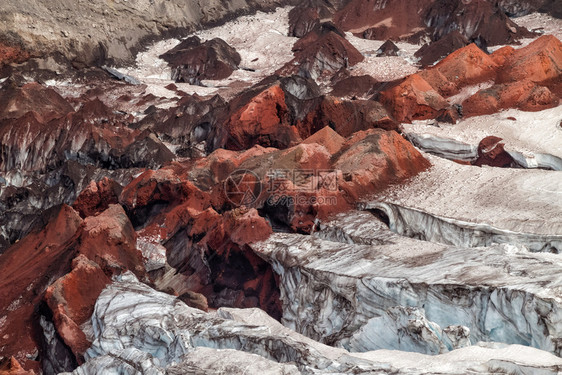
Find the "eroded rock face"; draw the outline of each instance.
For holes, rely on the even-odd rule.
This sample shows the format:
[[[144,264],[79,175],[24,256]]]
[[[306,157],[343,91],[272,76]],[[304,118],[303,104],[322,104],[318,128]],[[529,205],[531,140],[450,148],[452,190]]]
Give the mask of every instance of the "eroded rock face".
[[[510,166],[514,162],[512,157],[504,150],[504,145],[505,144],[501,143],[502,139],[494,136],[490,136],[485,138],[479,143],[478,150],[478,159],[473,163],[478,166],[485,165],[503,167]]]
[[[377,51],[377,55],[378,57],[385,56],[398,56],[399,49],[391,40],[387,40]]]
[[[498,78],[499,82],[512,82],[524,80],[529,80],[536,83],[545,83],[560,76],[562,73],[561,63],[562,59],[562,43],[555,37],[546,35],[539,38],[526,47],[518,49],[506,59],[503,67],[498,74]]]
[[[289,17],[289,36],[299,37],[299,38],[303,37],[319,25],[320,19],[317,9],[313,8],[298,7],[298,6],[290,10]]]
[[[226,144],[227,148],[238,150],[242,150],[257,144],[267,147],[285,148],[296,143],[299,137],[296,127],[290,125],[289,118],[289,110],[286,103],[285,94],[280,86],[275,85],[261,92],[248,103],[232,115],[227,125],[229,136]]]
[[[334,22],[343,29],[365,38],[379,40],[392,39],[405,40],[417,43],[429,37],[433,41],[439,40],[454,30],[458,30],[463,36],[472,41],[476,41],[484,46],[488,44],[493,45],[509,43],[518,38],[530,36],[530,32],[518,26],[512,21],[498,7],[497,3],[486,0],[463,2],[444,0],[435,1],[419,0],[414,2],[410,1],[378,1],[352,0],[344,8],[335,14]]]
[[[510,17],[519,17],[537,11],[548,13],[557,18],[561,18],[560,3],[558,0],[532,0],[524,1],[500,0],[498,4],[502,10]]]
[[[341,69],[350,67],[364,60],[363,55],[346,39],[344,33],[331,23],[323,23],[318,25],[305,36],[294,44],[293,51],[296,57],[277,72],[284,76],[298,74],[315,79],[323,75],[335,73]]]
[[[334,168],[341,171],[343,175],[342,188],[352,197],[356,199],[365,194],[379,190],[388,185],[415,175],[428,167],[429,163],[412,145],[394,131],[383,131],[378,129],[367,131],[359,132],[349,139],[337,156],[334,164]]]
[[[559,104],[559,98],[550,91],[547,87],[539,86],[527,80],[506,84],[499,84],[480,91],[468,98],[462,104],[464,116],[476,116],[496,113],[502,109],[517,108],[527,111],[538,111],[555,107]]]
[[[396,120],[402,122],[410,122],[413,120],[427,119],[436,117],[438,113],[448,107],[447,101],[425,80],[419,74],[415,74],[408,77],[399,84],[392,88],[381,92],[378,100],[389,109]]]
[[[0,258],[1,269],[5,270],[0,276],[0,299],[7,308],[0,318],[4,322],[0,327],[0,333],[4,344],[0,349],[0,356],[13,355],[27,369],[38,369],[42,366],[37,362],[37,346],[33,338],[33,330],[37,323],[32,318],[35,309],[41,300],[41,296],[52,280],[62,276],[69,271],[72,257],[68,252],[66,245],[75,235],[83,221],[76,212],[67,206],[63,206],[59,212],[43,231],[30,235],[7,250]]]
[[[415,57],[419,58],[419,64],[425,67],[431,65],[445,57],[451,53],[469,44],[469,40],[457,30],[453,30],[438,40],[424,45],[415,53]]]
[[[0,120],[12,119],[16,119],[25,115],[29,112],[33,112],[38,121],[45,123],[64,116],[69,113],[74,112],[74,108],[54,90],[43,86],[37,83],[30,83],[20,87],[16,87],[8,85],[4,85],[0,91]]]
[[[171,50],[160,56],[162,58],[169,63],[172,68],[172,80],[194,84],[201,84],[201,81],[207,79],[214,79],[218,80],[227,78],[237,69],[241,61],[240,55],[222,39],[218,38],[203,42],[195,35],[183,41],[177,46]]]
[[[386,40],[387,39],[402,39],[415,40],[419,41],[426,33],[418,34],[412,30],[423,30],[425,26],[419,14],[419,9],[425,9],[428,1],[420,0],[414,2],[410,1],[392,1],[394,2],[353,0],[348,3],[345,7],[334,15],[334,23],[346,31],[352,31],[356,34],[368,39]],[[417,9],[417,11],[412,11],[412,9]]]
[[[460,88],[495,79],[498,66],[490,57],[473,43],[457,50],[449,55],[434,67],[423,71],[419,73],[427,82],[444,96],[450,96],[459,92]]]
[[[70,348],[80,364],[83,363],[83,354],[91,345],[80,326],[88,321],[92,315],[95,302],[103,289],[111,282],[97,263],[93,262],[83,255],[79,255],[72,262],[72,271],[58,280],[47,288],[44,297],[53,314],[53,320],[58,333]]]
[[[4,272],[1,280],[2,290],[1,301],[7,301],[9,308],[0,318],[4,321],[0,332],[6,343],[1,349],[1,353],[18,353],[16,359],[27,368],[43,368],[46,373],[66,370],[75,363],[81,363],[84,351],[91,345],[79,326],[90,318],[93,306],[100,292],[110,281],[109,277],[130,269],[144,280],[145,272],[141,254],[136,248],[136,233],[121,206],[112,205],[100,215],[83,219],[71,208],[65,205],[42,231],[31,234],[7,250],[0,258],[2,268],[11,272]],[[46,303],[46,307],[40,302],[43,298]],[[41,359],[41,365],[33,362]]]
[[[533,34],[518,25],[507,17],[508,16],[499,9],[496,2],[485,0],[473,0],[469,2],[462,2],[446,0],[437,0],[428,9],[424,19],[431,30],[433,40],[439,40],[453,30],[459,30],[467,39],[477,42],[482,46],[504,44],[510,43],[519,38],[532,36]]]
[[[84,218],[88,216],[92,216],[100,213],[106,210],[110,204],[114,204],[118,203],[119,196],[123,187],[115,181],[106,177],[96,183],[95,181],[91,181],[87,188],[80,193],[73,204],[73,208]]]
[[[25,371],[14,357],[6,357],[0,361],[0,375],[33,375],[36,374],[32,371]]]

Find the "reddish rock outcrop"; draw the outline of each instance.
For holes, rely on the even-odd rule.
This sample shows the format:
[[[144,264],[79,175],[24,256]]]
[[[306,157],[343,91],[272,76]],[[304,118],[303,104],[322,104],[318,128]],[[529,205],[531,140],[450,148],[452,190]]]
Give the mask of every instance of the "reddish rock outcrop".
[[[144,263],[141,254],[136,248],[136,233],[121,206],[112,205],[98,216],[89,217],[84,220],[70,206],[63,206],[43,230],[29,235],[6,251],[0,258],[0,268],[5,271],[0,275],[0,300],[8,309],[0,329],[0,334],[5,343],[0,348],[0,355],[14,355],[25,369],[37,369],[39,364],[29,358],[35,358],[39,344],[36,339],[44,337],[38,322],[38,313],[45,314],[40,301],[45,300],[50,311],[46,319],[52,319],[59,336],[72,352],[54,355],[74,355],[69,361],[80,361],[89,344],[79,325],[89,319],[95,300],[112,275],[131,270],[141,279],[145,279]],[[63,363],[66,358],[59,358]]]
[[[480,141],[478,148],[478,158],[471,164],[478,166],[486,165],[496,167],[508,167],[514,164],[514,160],[504,149],[504,143],[501,143],[502,139],[494,136],[488,136]]]
[[[334,168],[341,171],[343,178],[340,182],[340,187],[352,201],[356,201],[359,197],[374,193],[381,190],[390,184],[399,182],[411,177],[428,168],[431,164],[412,145],[396,132],[376,129],[359,132],[347,140],[346,144],[336,157],[334,164]]]
[[[449,106],[446,100],[423,78],[418,74],[414,74],[409,76],[396,86],[380,93],[379,100],[391,113],[394,118],[400,122],[409,122],[416,120],[434,118],[442,110]]]
[[[98,264],[105,273],[109,275],[115,275],[129,269],[142,279],[145,273],[143,258],[141,252],[137,250],[136,243],[137,235],[123,208],[119,205],[110,205],[108,209],[96,216],[92,216],[85,219],[79,236],[79,244],[76,244],[77,254],[81,254]]]
[[[331,155],[336,154],[343,146],[345,142],[345,138],[338,134],[338,133],[328,126],[326,126],[309,137],[305,139],[302,143],[307,144],[316,143],[325,147]]]
[[[39,122],[48,122],[54,119],[60,118],[71,112],[74,112],[74,108],[54,90],[43,86],[37,83],[29,83],[21,87],[16,87],[7,85],[0,90],[0,120],[7,119],[16,119],[21,117],[30,112],[34,112],[35,116]]]
[[[173,67],[172,79],[178,82],[185,82],[193,84],[201,84],[201,81],[207,79],[224,79],[230,76],[234,70],[238,69],[241,59],[240,55],[222,39],[216,38],[202,43],[198,37],[194,36],[187,39],[171,50],[160,56]]]
[[[494,62],[498,67],[502,67],[505,63],[508,57],[512,55],[515,51],[514,47],[508,46],[504,46],[493,52],[490,56]]]
[[[41,98],[52,91],[34,83],[31,89],[18,89],[21,95],[33,93],[33,99],[20,101],[4,110],[6,117],[23,114],[17,119],[6,118],[0,121],[0,139],[3,145],[3,157],[0,161],[0,170],[5,171],[16,169],[27,171],[43,171],[47,169],[54,169],[67,160],[74,160],[84,164],[89,164],[113,169],[149,166],[156,167],[167,161],[172,160],[174,156],[153,133],[147,131],[133,130],[127,126],[131,120],[128,116],[116,113],[98,99],[87,102],[76,112],[66,113],[73,108],[57,94],[52,98]],[[5,95],[9,95],[10,90],[0,90]]]
[[[13,356],[27,369],[39,369],[39,364],[26,356],[33,358],[38,349],[33,337],[37,322],[33,318],[34,310],[41,300],[42,295],[52,280],[62,276],[70,270],[72,256],[67,247],[82,223],[82,219],[73,209],[67,206],[63,206],[58,213],[41,232],[31,234],[8,249],[0,258],[0,269],[4,270],[0,274],[0,299],[2,306],[6,306],[5,319],[0,326],[0,335],[3,343],[0,347],[0,356]]]
[[[417,51],[414,56],[419,59],[419,64],[424,67],[431,65],[452,53],[453,52],[468,45],[469,43],[468,39],[458,31],[454,30],[449,33],[437,41],[425,44]]]
[[[494,60],[473,43],[452,53],[432,68],[423,71],[418,74],[445,97],[456,94],[462,87],[496,79],[496,71],[498,67]]]
[[[87,188],[81,192],[73,204],[73,208],[84,218],[88,216],[93,216],[106,210],[110,204],[117,204],[122,188],[117,182],[106,177],[97,182],[91,181]]]
[[[510,108],[518,108],[527,111],[538,111],[554,107],[558,105],[559,101],[558,97],[551,92],[547,87],[537,85],[530,81],[522,81],[506,84],[497,84],[489,88],[481,90],[467,99],[462,103],[464,116],[474,116],[497,113],[499,110]]]
[[[210,304],[217,307],[226,304],[238,307],[260,307],[279,320],[282,313],[277,277],[269,264],[255,254],[247,245],[253,242],[265,239],[272,233],[271,227],[264,218],[259,216],[255,209],[241,208],[224,213],[221,223],[209,231],[201,243],[208,256],[211,282],[215,291],[208,299]]]
[[[426,23],[432,31],[432,38],[434,41],[442,38],[452,30],[457,30],[468,39],[479,43],[483,47],[490,45],[506,44],[514,42],[517,39],[524,37],[531,37],[535,35],[524,28],[520,27],[499,9],[497,2],[486,0],[456,1],[445,0],[436,0],[430,5],[424,17]]]
[[[325,96],[316,111],[311,112],[303,122],[299,123],[300,135],[307,135],[312,133],[327,126],[331,127],[339,134],[344,137],[348,137],[357,131],[375,128],[380,128],[388,130],[397,130],[397,124],[392,117],[387,109],[379,102],[372,100],[341,100],[331,96]]]
[[[255,96],[245,105],[232,114],[226,125],[228,136],[226,143],[227,148],[235,150],[241,150],[249,148],[257,144],[267,147],[285,148],[297,142],[300,138],[296,128],[290,124],[290,116],[285,97],[285,93],[279,85],[273,85]]]
[[[506,58],[504,63],[498,74],[498,82],[503,83],[527,80],[537,83],[542,83],[562,76],[562,42],[552,35],[546,35],[537,39],[525,47],[516,50]]]
[[[333,86],[332,90],[331,95],[337,97],[371,97],[375,92],[375,85],[379,82],[370,75],[364,75],[362,76],[352,76],[341,79],[336,82]]]
[[[6,45],[0,42],[0,67],[5,64],[16,63],[21,63],[30,58],[30,54],[28,52],[23,50],[19,47]]]
[[[0,375],[33,375],[36,373],[33,371],[27,371],[23,369],[17,360],[13,357],[7,357],[0,360]]]
[[[409,1],[403,0],[389,1],[351,0],[346,6],[334,15],[334,23],[346,31],[350,31],[359,36],[369,39],[384,40],[388,39],[397,40],[405,40],[416,43],[429,35],[434,42],[447,35],[451,30],[458,30],[469,40],[492,45],[509,43],[518,38],[533,35],[525,29],[518,26],[503,13],[496,3],[486,0],[461,1],[443,0],[431,1],[423,0]]]
[[[95,303],[100,293],[111,281],[104,273],[97,263],[90,260],[83,255],[79,255],[72,261],[72,271],[58,280],[47,288],[44,298],[53,314],[53,320],[58,333],[77,358],[79,364],[83,363],[83,355],[91,344],[84,333],[80,328],[81,324],[85,323],[92,315]]]

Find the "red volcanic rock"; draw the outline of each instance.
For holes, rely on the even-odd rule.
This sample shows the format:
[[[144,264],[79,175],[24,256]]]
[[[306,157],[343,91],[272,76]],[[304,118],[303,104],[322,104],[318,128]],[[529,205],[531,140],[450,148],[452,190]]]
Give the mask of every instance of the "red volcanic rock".
[[[332,90],[331,95],[337,97],[343,97],[347,96],[351,97],[355,96],[360,97],[367,97],[372,96],[375,92],[374,86],[379,82],[371,76],[367,75],[361,76],[351,76],[340,80],[335,83]]]
[[[226,142],[226,148],[234,150],[240,150],[247,149],[257,144],[267,147],[285,148],[295,143],[300,139],[296,128],[290,124],[289,115],[289,111],[285,99],[285,93],[279,85],[273,85],[258,94],[247,103],[232,114],[227,122],[226,127],[229,136]]]
[[[387,110],[381,103],[371,100],[341,100],[331,96],[325,96],[316,111],[310,113],[304,121],[298,125],[300,129],[300,133],[304,135],[312,133],[317,129],[321,129],[326,126],[330,126],[339,134],[345,138],[358,131],[374,128],[382,128],[388,130],[395,130],[398,126]]]
[[[307,7],[301,7],[299,6],[292,9],[289,13],[289,31],[288,35],[300,38],[304,36],[318,26],[320,22],[320,18],[318,12],[315,8]]]
[[[29,53],[25,51],[18,47],[12,46],[8,46],[0,42],[0,67],[5,64],[16,63],[21,63],[30,58]]]
[[[4,311],[5,319],[0,326],[0,336],[2,340],[0,347],[0,356],[13,356],[27,369],[37,367],[36,363],[26,356],[31,355],[37,350],[32,334],[34,326],[33,314],[51,280],[61,277],[70,270],[73,252],[68,250],[68,245],[76,233],[82,223],[82,219],[73,209],[63,205],[59,212],[42,231],[31,234],[9,248],[0,258],[0,297],[1,305],[9,308]]]
[[[138,233],[144,237],[164,239],[174,235],[178,229],[192,221],[193,217],[210,208],[212,199],[209,193],[201,191],[188,178],[187,173],[179,168],[175,171],[175,165],[155,171],[149,170],[138,177],[125,187],[120,198],[120,202],[127,210],[131,219],[136,226],[144,226]]]
[[[139,176],[123,189],[120,199],[120,203],[128,210],[145,207],[155,202],[178,203],[189,199],[193,199],[205,201],[208,198],[203,194],[189,182],[181,179],[173,168],[163,168],[156,171],[152,170],[148,170]]]
[[[452,31],[442,38],[436,41],[424,45],[413,55],[419,59],[419,64],[425,67],[433,64],[455,51],[468,45],[469,43],[468,39],[458,31]]]
[[[23,369],[17,360],[13,357],[6,357],[0,360],[0,375],[33,375],[36,373],[33,371],[27,371]]]
[[[447,101],[427,82],[418,74],[414,74],[409,76],[397,86],[380,93],[379,101],[389,109],[396,120],[400,122],[409,122],[416,120],[433,118],[443,109],[448,107]]]
[[[425,26],[419,9],[425,9],[427,1],[423,0],[406,0],[384,1],[352,0],[343,8],[334,15],[333,19],[335,24],[345,30],[368,39],[384,40],[391,39],[408,39],[413,37],[419,30],[425,30]],[[422,36],[421,33],[418,38]]]
[[[341,136],[331,128],[328,126],[326,126],[309,137],[305,139],[302,143],[305,144],[316,143],[323,146],[327,149],[329,153],[333,155],[341,149],[345,142],[345,138]]]
[[[325,74],[332,74],[343,68],[347,68],[356,64],[364,60],[363,55],[345,38],[345,34],[340,30],[336,28],[333,24],[323,23],[318,26],[304,37],[295,43],[293,50],[295,58],[289,62],[283,67],[277,71],[277,74],[284,76],[298,74],[304,72],[310,76],[316,78]]]
[[[207,244],[218,250],[221,255],[225,255],[229,250],[225,248],[220,249],[225,239],[222,235],[227,234],[228,240],[238,245],[242,246],[267,239],[273,232],[271,227],[263,217],[259,216],[258,211],[254,209],[238,208],[223,214],[222,227],[218,232],[210,233],[210,236],[203,241]],[[219,233],[221,234],[219,239],[213,236]]]
[[[119,274],[125,270],[129,270],[133,272],[138,276],[142,278],[145,272],[142,255],[136,246],[136,241],[137,235],[123,208],[119,205],[110,205],[109,208],[97,216],[92,216],[85,219],[79,237],[79,244],[77,244],[77,254],[82,254],[99,265],[105,273],[111,275]]]
[[[508,56],[498,74],[498,82],[503,83],[527,80],[537,83],[542,83],[549,80],[559,78],[562,73],[562,43],[555,37],[551,35],[545,35],[537,39],[527,46],[516,50]]]
[[[304,143],[287,150],[282,151],[277,157],[275,164],[287,167],[292,166],[301,169],[326,169],[330,167],[330,163],[331,153],[323,145],[316,143]]]
[[[0,91],[0,119],[10,119],[19,118],[31,111],[35,112],[39,122],[47,122],[53,119],[60,118],[69,113],[74,111],[73,107],[53,89],[45,87],[37,83],[30,83],[21,87],[5,86]]]
[[[119,198],[122,188],[117,182],[106,177],[96,183],[95,181],[91,181],[87,188],[81,192],[73,204],[73,208],[83,217],[92,216],[100,213],[108,208],[110,204],[115,204],[119,202]]]
[[[194,36],[185,40],[173,49],[160,56],[171,65],[174,70],[171,78],[177,82],[185,82],[193,84],[200,84],[202,79],[216,79],[218,80],[228,78],[241,62],[241,58],[234,48],[230,47],[224,40],[217,38],[202,43],[198,37]]]
[[[481,90],[467,99],[462,103],[464,116],[475,116],[496,113],[502,109],[513,108],[517,108],[528,111],[539,111],[545,109],[554,107],[558,104],[559,100],[548,88],[541,86],[529,81],[522,81],[508,84],[497,84],[489,88]]]
[[[0,356],[13,355],[26,369],[38,367],[36,362],[29,360],[37,350],[36,344],[33,339],[39,330],[36,314],[43,298],[52,311],[52,317],[59,334],[71,349],[79,362],[89,344],[78,325],[88,320],[98,294],[109,281],[109,276],[128,270],[135,272],[141,279],[145,278],[144,262],[141,254],[136,248],[136,234],[122,207],[118,205],[112,205],[99,215],[90,217],[84,220],[71,207],[63,206],[57,214],[42,231],[30,234],[7,250],[0,258],[0,266],[3,272],[0,276],[0,300],[8,309],[0,329],[3,344],[0,348]],[[49,285],[53,280],[57,280],[53,285]]]
[[[512,165],[514,161],[512,157],[504,150],[504,143],[501,143],[502,139],[494,136],[489,136],[481,140],[478,147],[478,158],[473,163],[473,165],[480,166],[485,165],[497,167],[508,167]]]
[[[492,53],[490,57],[498,67],[502,67],[505,63],[508,57],[510,57],[515,51],[514,47],[509,46],[505,46],[501,48],[500,48]]]
[[[264,218],[260,217],[255,209],[240,208],[225,213],[219,225],[210,230],[202,240],[200,244],[206,249],[207,254],[214,256],[209,260],[211,271],[211,280],[213,287],[216,292],[208,297],[211,306],[218,307],[221,301],[228,300],[229,304],[236,307],[260,307],[279,320],[281,316],[281,309],[280,294],[277,281],[271,266],[253,252],[246,244],[266,239],[272,232],[271,227]]]
[[[91,345],[79,326],[89,320],[93,312],[95,303],[100,293],[111,281],[104,273],[98,264],[88,259],[84,255],[80,255],[72,261],[72,271],[48,287],[44,298],[53,314],[53,320],[58,333],[77,358],[79,364],[83,363],[83,354]]]
[[[358,198],[381,190],[390,184],[400,182],[428,168],[430,164],[413,146],[395,131],[385,131],[378,128],[366,131],[359,132],[347,140],[346,144],[335,161],[334,168],[342,171],[343,178],[340,182],[340,188],[345,191],[351,201],[357,201]]]
[[[452,53],[432,68],[419,73],[428,83],[436,89],[444,96],[448,96],[456,94],[462,87],[479,83],[495,79],[497,66],[490,56],[485,53],[473,43]]]

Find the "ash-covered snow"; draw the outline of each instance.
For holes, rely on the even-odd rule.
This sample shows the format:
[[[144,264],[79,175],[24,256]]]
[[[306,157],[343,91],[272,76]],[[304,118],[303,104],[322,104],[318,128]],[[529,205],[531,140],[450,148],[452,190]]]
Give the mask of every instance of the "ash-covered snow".
[[[273,13],[258,12],[254,15],[240,17],[223,25],[194,33],[185,37],[196,35],[204,41],[216,38],[220,38],[237,50],[241,57],[240,69],[236,70],[231,76],[223,80],[207,80],[203,81],[204,86],[191,85],[186,83],[176,83],[171,80],[171,69],[165,61],[158,57],[173,48],[180,43],[180,39],[171,39],[159,42],[151,46],[147,51],[139,53],[136,62],[136,66],[120,70],[124,73],[135,77],[147,86],[147,93],[152,93],[157,96],[169,97],[176,94],[170,92],[163,87],[174,82],[178,88],[188,94],[196,94],[204,96],[218,94],[226,98],[231,98],[244,89],[272,74],[293,58],[291,48],[298,38],[288,37],[288,13],[292,7],[277,8]]]
[[[517,151],[522,153],[531,155],[535,153],[548,154],[562,158],[562,128],[560,124],[562,120],[562,105],[557,107],[537,112],[527,112],[516,109],[508,109],[495,114],[471,117],[463,119],[456,124],[439,123],[436,127],[433,122],[423,121],[415,121],[411,124],[402,124],[405,133],[426,134],[451,139],[469,144],[476,145],[484,138],[488,136],[496,136],[503,139],[507,150]]]
[[[428,170],[421,173],[402,185],[392,187],[377,196],[374,200],[412,209],[434,216],[459,220],[470,223],[484,224],[507,231],[540,235],[562,235],[562,173],[555,171],[495,168],[462,165],[439,157],[426,154],[432,165]]]
[[[363,39],[355,36],[351,33],[347,31],[346,37],[352,45],[360,51],[365,56],[365,60],[350,68],[351,73],[356,76],[365,75],[369,75],[381,82],[396,80],[417,72],[419,69],[415,64],[416,59],[413,54],[422,46],[403,42],[395,43],[400,50],[399,56],[377,57],[375,52],[386,42],[384,41]]]

